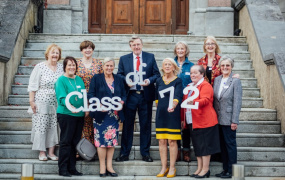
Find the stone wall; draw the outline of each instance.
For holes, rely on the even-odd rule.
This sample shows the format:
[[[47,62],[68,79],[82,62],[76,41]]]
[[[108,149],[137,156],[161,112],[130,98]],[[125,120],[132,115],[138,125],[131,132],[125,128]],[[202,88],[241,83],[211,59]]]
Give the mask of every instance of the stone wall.
[[[284,88],[277,70],[276,65],[272,64],[273,65],[266,65],[264,62],[255,33],[248,10],[245,5],[239,12],[239,25],[242,30],[242,35],[247,37],[247,41],[251,55],[251,59],[253,60],[253,66],[255,70],[255,76],[258,81],[258,86],[261,90],[261,96],[264,101],[264,107],[277,110],[277,118],[281,123],[281,127],[282,133],[285,133],[285,113],[284,109],[285,101],[285,95]]]
[[[14,48],[12,45],[13,50],[11,54],[10,58],[8,62],[0,62],[0,105],[4,105],[7,104],[8,100],[8,96],[11,92],[11,87],[14,82],[14,76],[16,73],[21,60],[21,58],[26,40],[28,38],[28,34],[33,31],[33,27],[35,24],[35,20],[37,9],[30,1],[23,17],[21,26],[17,32],[17,37],[15,41]],[[26,7],[22,6],[22,8],[26,8]]]

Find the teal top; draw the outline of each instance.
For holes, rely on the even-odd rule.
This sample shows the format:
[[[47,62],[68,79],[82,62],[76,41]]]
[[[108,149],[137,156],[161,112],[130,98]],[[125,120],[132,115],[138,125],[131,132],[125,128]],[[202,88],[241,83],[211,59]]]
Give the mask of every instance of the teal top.
[[[68,115],[73,116],[81,117],[85,115],[85,112],[81,111],[77,113],[72,113],[66,106],[65,100],[67,95],[72,92],[77,91],[81,93],[81,90],[86,88],[85,87],[83,80],[78,76],[77,76],[73,79],[74,78],[69,78],[63,75],[59,77],[55,84],[55,89],[58,106],[57,109],[57,113],[64,114]],[[83,107],[83,98],[80,98],[76,95],[72,95],[69,100],[70,104],[76,108]]]

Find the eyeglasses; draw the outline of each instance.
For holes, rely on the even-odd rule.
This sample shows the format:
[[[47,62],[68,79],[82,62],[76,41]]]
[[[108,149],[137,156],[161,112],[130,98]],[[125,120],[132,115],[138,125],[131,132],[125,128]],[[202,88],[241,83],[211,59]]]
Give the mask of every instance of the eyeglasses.
[[[228,64],[225,64],[221,65],[221,67],[230,67],[232,65]]]
[[[213,43],[207,43],[204,45],[209,46],[215,46],[217,44]]]

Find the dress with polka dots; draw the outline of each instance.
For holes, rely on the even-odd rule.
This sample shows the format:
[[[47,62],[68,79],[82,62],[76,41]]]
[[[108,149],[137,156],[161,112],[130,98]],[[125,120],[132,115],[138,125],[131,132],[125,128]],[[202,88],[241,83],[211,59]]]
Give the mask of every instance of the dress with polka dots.
[[[57,122],[56,111],[57,107],[57,103],[55,94],[54,85],[56,81],[63,73],[63,65],[57,62],[57,68],[55,72],[48,68],[45,62],[40,62],[42,63],[37,64],[33,70],[30,77],[29,81],[28,92],[35,91],[35,103],[37,107],[37,112],[32,115],[32,125],[31,142],[33,142],[32,150],[46,151],[46,148],[52,147],[58,144]]]

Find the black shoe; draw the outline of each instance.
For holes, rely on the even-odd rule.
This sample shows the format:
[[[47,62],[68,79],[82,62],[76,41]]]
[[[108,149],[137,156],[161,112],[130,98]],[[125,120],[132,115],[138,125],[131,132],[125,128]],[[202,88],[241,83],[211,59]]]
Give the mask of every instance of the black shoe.
[[[106,173],[106,174],[111,176],[112,177],[118,177],[118,175],[115,171],[115,173],[112,173],[107,170]]]
[[[117,162],[128,161],[129,159],[130,158],[126,155],[121,155],[114,160]]]
[[[197,176],[194,177],[196,178],[205,178],[205,177],[209,178],[210,174],[210,170],[208,170],[208,172],[202,176],[197,175]]]
[[[194,174],[194,173],[189,176],[191,177],[196,177],[197,175],[198,174]]]
[[[100,172],[99,176],[102,177],[106,177],[108,175],[105,173],[101,174]]]
[[[224,170],[220,173],[219,174],[215,174],[216,177],[220,177],[228,172]]]
[[[84,175],[82,174],[84,173],[81,173],[76,170],[72,170],[70,171],[69,171],[71,175],[80,176]]]
[[[228,172],[222,175],[221,174],[221,178],[232,178],[232,174]]]
[[[71,177],[71,175],[68,171],[64,171],[59,173],[60,176]]]
[[[142,160],[148,162],[153,162],[153,159],[149,156],[151,155],[145,155],[147,156],[143,156]]]

